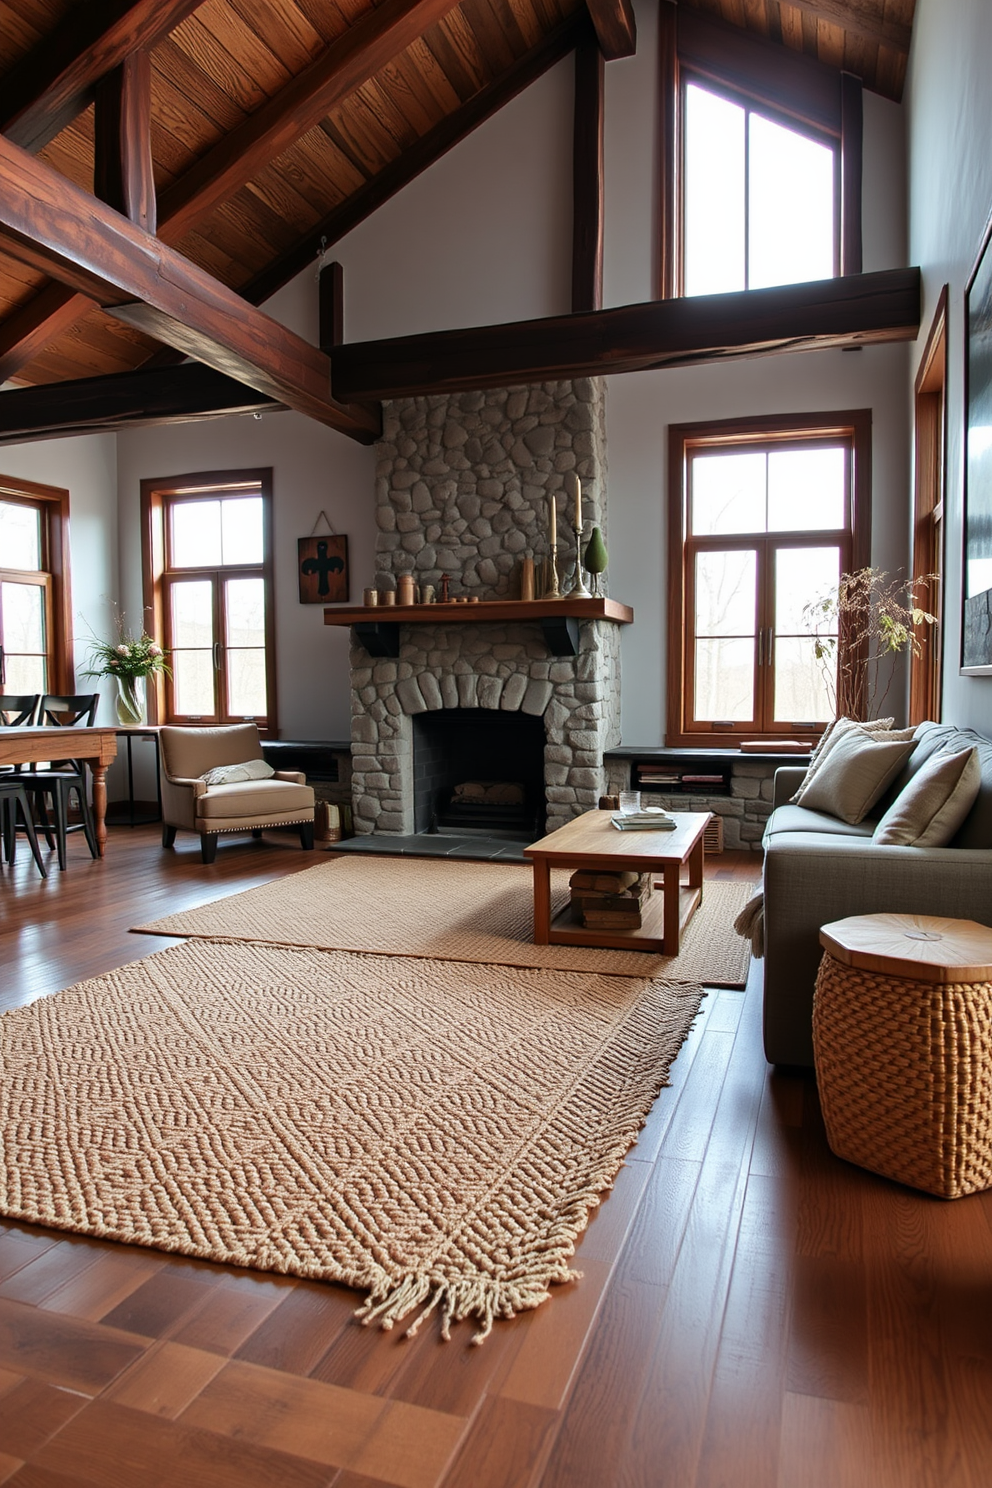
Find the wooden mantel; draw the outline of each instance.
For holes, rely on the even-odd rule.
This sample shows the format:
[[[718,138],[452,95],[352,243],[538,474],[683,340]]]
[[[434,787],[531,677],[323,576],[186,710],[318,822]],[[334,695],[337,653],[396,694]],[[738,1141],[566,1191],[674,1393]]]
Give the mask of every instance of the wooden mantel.
[[[399,656],[399,626],[409,624],[508,623],[533,622],[541,625],[550,653],[558,655],[575,655],[578,651],[578,621],[591,619],[621,624],[633,623],[633,608],[607,597],[574,599],[566,598],[530,601],[500,600],[437,603],[429,605],[395,606],[336,606],[324,608],[325,625],[352,627],[370,655],[395,657]]]

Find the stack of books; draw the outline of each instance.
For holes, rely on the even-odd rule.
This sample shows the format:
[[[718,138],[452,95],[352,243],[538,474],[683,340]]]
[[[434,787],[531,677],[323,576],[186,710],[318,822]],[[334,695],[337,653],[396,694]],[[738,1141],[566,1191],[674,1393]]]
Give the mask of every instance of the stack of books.
[[[579,869],[570,877],[571,902],[573,919],[588,929],[641,929],[643,908],[653,891],[653,874],[630,871],[600,872]]]
[[[625,814],[615,814],[611,816],[612,824],[621,831],[650,830],[662,831],[675,830],[677,822],[661,808],[648,808],[637,812]]]

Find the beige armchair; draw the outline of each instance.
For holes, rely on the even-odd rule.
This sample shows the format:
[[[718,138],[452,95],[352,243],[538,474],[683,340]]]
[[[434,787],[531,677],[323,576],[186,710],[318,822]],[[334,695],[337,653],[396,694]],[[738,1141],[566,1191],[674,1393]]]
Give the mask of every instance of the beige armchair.
[[[298,826],[302,848],[314,849],[314,793],[300,772],[278,771],[268,777],[213,784],[201,778],[209,772],[222,772],[222,767],[264,763],[257,729],[253,722],[231,726],[196,728],[163,726],[160,731],[160,771],[163,820],[163,847],[173,847],[178,829],[199,832],[203,863],[215,860],[218,833],[251,831],[257,837],[267,827],[289,825]]]

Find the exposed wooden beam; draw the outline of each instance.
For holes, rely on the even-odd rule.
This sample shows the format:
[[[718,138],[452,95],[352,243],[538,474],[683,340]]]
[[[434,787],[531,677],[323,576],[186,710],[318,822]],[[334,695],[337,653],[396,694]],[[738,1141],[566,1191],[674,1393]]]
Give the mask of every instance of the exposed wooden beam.
[[[823,0],[783,0],[787,5],[830,23],[865,40],[906,55],[910,52],[911,26],[897,21],[884,19],[876,0]]]
[[[612,60],[633,55],[636,50],[636,24],[631,0],[586,0],[587,8],[595,29],[599,47],[605,59]]]
[[[92,102],[97,83],[135,50],[152,47],[198,7],[204,0],[85,0],[74,7],[66,21],[48,36],[4,78],[0,98],[0,131],[20,147],[38,152]]]
[[[268,102],[222,138],[206,155],[163,193],[161,203],[161,231],[174,244],[261,169],[322,120],[342,100],[364,84],[458,4],[460,0],[383,0],[382,4],[361,18]]]
[[[604,57],[600,48],[592,38],[576,47],[573,134],[573,205],[572,312],[598,310],[602,306],[605,197],[604,161]]]
[[[340,262],[335,261],[323,267],[320,272],[319,285],[319,325],[318,342],[320,349],[328,354],[344,341],[344,302],[343,267]]]
[[[97,94],[95,116],[94,191],[101,200],[150,233],[156,232],[156,199],[151,142],[151,64],[149,51],[143,49],[130,55],[101,82]]]
[[[14,312],[0,324],[0,382],[6,382],[38,354],[51,339],[74,324],[86,310],[94,308],[94,300],[67,291],[61,283],[50,283],[28,302]]]
[[[368,444],[379,434],[378,411],[338,404],[329,393],[329,360],[323,353],[245,301],[176,252],[65,179],[48,166],[4,139],[0,139],[0,229],[9,252],[92,298],[118,318],[148,330],[185,353],[312,418]]]
[[[627,372],[778,351],[852,345],[915,338],[920,324],[920,272],[915,267],[745,292],[657,301],[575,315],[343,345],[334,352],[332,386],[338,399],[381,399]]]
[[[198,362],[179,366],[74,380],[0,393],[0,444],[116,430],[153,424],[174,423],[229,415],[281,411],[283,405]]]
[[[364,83],[457,4],[459,0],[384,0],[383,4],[356,23],[275,96],[229,134],[164,192],[158,206],[158,232],[163,241],[174,245],[264,166],[320,121],[334,105]],[[58,335],[93,306],[85,299],[64,289],[60,296],[47,297],[53,316],[51,336]],[[44,343],[42,323],[33,321],[31,341],[25,343],[19,361],[16,343],[8,341],[6,356],[9,377],[26,364]]]
[[[841,206],[840,245],[842,274],[861,273],[863,263],[862,234],[863,132],[863,96],[861,79],[847,72],[840,74],[841,98],[841,143],[840,158],[842,175],[840,196]]]
[[[311,229],[302,239],[240,289],[243,296],[254,304],[261,304],[381,206],[571,51],[581,37],[590,33],[588,20],[580,10],[564,21],[524,55],[508,72],[479,92],[404,151]]]

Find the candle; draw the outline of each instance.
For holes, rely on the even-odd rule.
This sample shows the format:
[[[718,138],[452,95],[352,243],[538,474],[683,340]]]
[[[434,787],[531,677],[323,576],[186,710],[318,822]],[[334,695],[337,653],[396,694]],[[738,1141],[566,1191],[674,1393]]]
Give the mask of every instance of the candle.
[[[556,536],[557,521],[556,502],[554,494],[549,494],[549,519],[550,541],[552,546],[556,546],[557,541]]]
[[[574,471],[570,473],[573,485],[575,512],[573,527],[574,531],[581,531],[582,527],[582,508],[581,485],[578,476]]]

